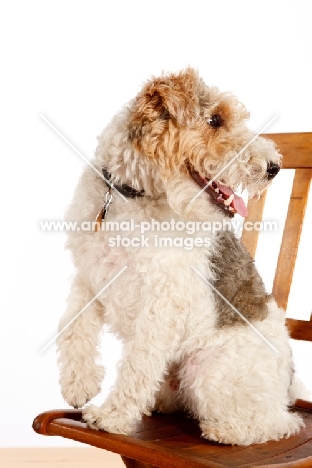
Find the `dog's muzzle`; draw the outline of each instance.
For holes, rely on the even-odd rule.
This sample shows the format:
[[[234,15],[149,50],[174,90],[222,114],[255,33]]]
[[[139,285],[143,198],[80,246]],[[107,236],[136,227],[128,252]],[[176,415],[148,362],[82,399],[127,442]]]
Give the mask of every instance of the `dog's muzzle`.
[[[269,162],[267,166],[267,176],[268,180],[270,180],[274,178],[278,173],[280,171],[280,167],[279,165],[272,162]]]

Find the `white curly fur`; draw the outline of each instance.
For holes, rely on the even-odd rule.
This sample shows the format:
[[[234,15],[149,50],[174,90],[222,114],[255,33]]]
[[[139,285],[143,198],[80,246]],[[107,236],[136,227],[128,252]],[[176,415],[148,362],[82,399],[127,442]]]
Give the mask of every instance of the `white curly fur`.
[[[98,349],[100,332],[104,322],[123,340],[124,346],[115,386],[101,407],[87,406],[82,413],[89,426],[117,433],[130,433],[137,419],[155,409],[169,411],[185,408],[198,418],[203,436],[211,440],[232,444],[246,444],[263,442],[296,433],[303,424],[298,415],[288,412],[288,405],[300,395],[291,393],[292,358],[283,313],[272,299],[268,304],[268,317],[253,324],[278,350],[278,355],[247,325],[241,324],[221,329],[216,326],[218,316],[212,291],[189,266],[194,265],[209,281],[214,280],[207,255],[214,247],[212,232],[210,246],[190,249],[178,248],[110,247],[107,240],[113,233],[76,231],[69,233],[68,244],[77,270],[66,312],[60,323],[60,330],[127,264],[127,270],[100,295],[58,338],[58,343],[62,395],[71,406],[82,407],[99,392],[105,369],[100,364]],[[121,222],[135,219],[136,223],[147,220],[222,221],[226,215],[212,201],[206,192],[190,203],[200,189],[185,169],[185,159],[189,160],[200,174],[214,176],[254,137],[245,125],[246,111],[233,96],[219,92],[216,88],[207,88],[194,71],[188,69],[179,74],[166,76],[150,81],[136,99],[116,115],[101,135],[93,163],[100,172],[104,165],[112,175],[113,182],[127,184],[136,189],[145,191],[145,197],[124,201],[116,194],[107,219]],[[269,184],[266,175],[268,162],[280,163],[281,157],[271,142],[259,137],[218,177],[222,183],[233,188],[247,188],[252,195],[257,195]],[[106,187],[101,177],[91,168],[87,166],[79,182],[66,218],[78,222],[95,221]],[[221,130],[207,129],[207,117],[217,110],[224,113],[225,124]],[[179,392],[169,385],[171,365],[176,367],[175,376],[179,382]],[[171,114],[165,118],[156,113],[160,103]],[[128,237],[136,237],[138,232],[126,232]],[[129,133],[135,127],[136,134],[130,138]],[[193,236],[206,236],[202,231]],[[173,236],[178,233],[164,233]]]

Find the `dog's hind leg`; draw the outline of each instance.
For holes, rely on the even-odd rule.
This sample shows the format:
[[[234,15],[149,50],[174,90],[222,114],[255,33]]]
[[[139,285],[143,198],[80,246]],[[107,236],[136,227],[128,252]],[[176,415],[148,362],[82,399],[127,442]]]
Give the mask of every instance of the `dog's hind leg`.
[[[68,306],[66,311],[59,324],[59,336],[57,340],[57,346],[59,354],[60,378],[61,391],[64,398],[68,404],[74,407],[81,407],[97,394],[99,393],[104,375],[104,369],[98,362],[100,357],[98,349],[101,329],[103,324],[104,316],[103,306],[97,300],[93,300],[94,295],[79,276],[76,276],[68,300]]]
[[[256,336],[252,330],[242,328],[227,332],[232,335],[229,340],[214,346],[209,346],[205,349],[201,350],[189,357],[181,373],[181,389],[186,404],[190,410],[199,420],[203,438],[227,444],[248,445],[254,443],[261,443],[286,437],[297,432],[303,424],[299,416],[288,411],[289,400],[288,393],[290,382],[290,363],[285,341],[277,340],[279,350],[278,354]]]

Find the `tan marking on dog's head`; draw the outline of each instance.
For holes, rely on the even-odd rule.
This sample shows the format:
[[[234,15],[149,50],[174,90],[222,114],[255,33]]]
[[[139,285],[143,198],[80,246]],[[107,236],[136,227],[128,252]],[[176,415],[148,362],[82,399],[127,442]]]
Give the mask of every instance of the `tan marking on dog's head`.
[[[192,124],[198,116],[200,107],[199,102],[198,90],[199,86],[202,81],[193,69],[187,68],[186,70],[179,73],[152,79],[143,88],[136,98],[131,109],[131,117],[129,125],[129,137],[136,148],[140,150],[144,149],[144,153],[148,156],[155,156],[154,147],[150,147],[151,141],[157,139],[162,135],[169,130],[169,120],[175,123],[175,126],[183,127]],[[148,137],[148,142],[144,141],[144,137]]]
[[[141,125],[153,121],[158,118],[163,118],[165,112],[165,118],[170,115],[176,119],[180,125],[185,125],[188,118],[194,117],[196,107],[198,106],[198,98],[197,94],[198,82],[201,81],[196,72],[192,68],[187,68],[186,70],[179,73],[164,76],[150,80],[143,88],[136,98],[134,104],[132,111],[132,126]]]

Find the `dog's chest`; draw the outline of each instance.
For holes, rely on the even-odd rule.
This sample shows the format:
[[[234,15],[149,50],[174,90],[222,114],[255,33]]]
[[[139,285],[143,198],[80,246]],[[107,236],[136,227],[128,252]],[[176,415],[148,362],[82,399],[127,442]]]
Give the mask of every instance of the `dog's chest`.
[[[123,268],[127,267],[119,278],[111,284],[108,290],[101,295],[101,301],[105,310],[106,321],[110,326],[113,332],[126,341],[135,337],[139,329],[147,331],[160,324],[161,328],[176,328],[178,333],[187,334],[199,327],[203,334],[208,330],[213,328],[216,321],[212,292],[208,285],[197,274],[191,267],[194,266],[207,277],[210,278],[209,262],[204,250],[200,248],[189,250],[182,248],[154,248],[121,249],[115,248],[105,258],[105,263],[99,259],[102,277],[108,274],[108,279]],[[108,270],[113,264],[114,270],[110,272]]]

